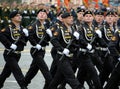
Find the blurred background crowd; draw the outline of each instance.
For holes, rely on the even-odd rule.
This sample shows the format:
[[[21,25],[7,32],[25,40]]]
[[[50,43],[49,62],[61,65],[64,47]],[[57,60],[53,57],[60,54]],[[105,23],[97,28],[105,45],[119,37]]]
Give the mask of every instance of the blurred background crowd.
[[[76,10],[78,7],[83,6],[85,7],[83,8],[89,9],[93,11],[97,10],[95,9],[100,9],[105,12],[106,12],[106,10],[110,8],[111,9],[115,9],[119,16],[120,14],[120,0],[0,0],[0,29],[4,28],[5,26],[11,22],[9,18],[9,15],[11,11],[15,10],[19,10],[22,14],[23,20],[22,19],[22,24],[24,27],[28,26],[31,22],[35,20],[36,18],[37,11],[41,8],[45,8],[48,12],[48,16],[51,22],[52,21],[53,21],[55,17],[56,17],[58,12],[61,10],[66,11],[66,10],[71,11],[74,15],[75,17]]]

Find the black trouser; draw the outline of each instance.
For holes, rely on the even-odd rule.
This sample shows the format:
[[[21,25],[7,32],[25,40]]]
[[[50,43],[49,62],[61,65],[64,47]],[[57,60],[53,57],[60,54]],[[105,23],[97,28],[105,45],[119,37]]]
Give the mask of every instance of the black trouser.
[[[6,50],[5,49],[3,56],[4,54],[4,58],[6,63],[0,76],[0,87],[3,86],[4,83],[7,77],[8,78],[11,74],[12,72],[14,76],[20,87],[24,87],[24,76],[18,64],[19,60],[21,56],[21,54],[12,53],[9,55],[7,55],[8,51]]]
[[[120,63],[119,61],[115,68],[111,74],[111,75],[104,89],[119,89],[118,86],[118,84],[120,80]]]
[[[96,50],[95,53],[91,54],[91,58],[93,63],[97,68],[100,73],[103,71],[103,61],[102,61],[100,56],[99,55],[99,51],[101,50]]]
[[[55,74],[57,69],[57,64],[59,60],[58,61],[56,57],[57,51],[55,47],[54,46],[51,50],[51,55],[53,59],[50,70],[50,71],[53,78]]]
[[[84,82],[87,81],[92,81],[95,88],[96,89],[102,89],[102,88],[99,77],[95,68],[90,58],[89,54],[85,53],[86,54],[82,53],[79,55],[79,62],[78,62],[80,66],[79,65],[79,70],[77,76],[78,79],[81,84],[84,85]]]
[[[104,85],[105,81],[107,81],[109,77],[109,76],[112,71],[114,67],[113,62],[114,59],[108,54],[106,57],[102,56],[101,57],[104,63],[103,66],[103,70],[100,74],[100,79],[102,86]]]
[[[27,73],[26,74],[25,78],[26,82],[26,85],[28,85],[37,73],[39,69],[40,69],[40,70],[42,73],[45,79],[45,84],[44,89],[47,88],[47,87],[51,81],[52,79],[52,77],[49,70],[47,65],[44,60],[45,50],[42,50],[42,49],[38,51],[34,54],[33,55],[32,54],[33,53],[34,49],[35,48],[31,48],[31,53],[32,57],[33,57],[33,60]]]
[[[72,68],[70,59],[67,57],[65,57],[61,62],[60,60],[58,66],[57,71],[51,83],[50,84],[49,89],[57,89],[57,86],[63,82],[63,81],[67,81],[65,82],[68,83],[72,88],[73,89],[81,89],[82,86],[81,85],[77,79],[75,77],[74,72]],[[60,55],[57,55],[58,59],[60,58]]]

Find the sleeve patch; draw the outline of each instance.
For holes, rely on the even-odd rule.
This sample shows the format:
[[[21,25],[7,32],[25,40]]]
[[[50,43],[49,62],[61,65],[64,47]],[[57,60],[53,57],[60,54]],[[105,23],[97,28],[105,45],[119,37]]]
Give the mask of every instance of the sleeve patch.
[[[54,36],[58,36],[58,32],[54,32],[53,34]]]
[[[114,35],[111,40],[114,41],[116,41],[116,37]]]

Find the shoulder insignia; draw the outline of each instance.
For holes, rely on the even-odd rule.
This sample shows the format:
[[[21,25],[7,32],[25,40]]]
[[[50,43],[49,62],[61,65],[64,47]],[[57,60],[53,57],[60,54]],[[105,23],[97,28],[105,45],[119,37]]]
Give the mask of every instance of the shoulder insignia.
[[[111,39],[112,41],[116,41],[116,37],[114,35]]]
[[[54,32],[53,34],[54,36],[58,36],[58,32]]]
[[[5,28],[4,27],[1,31],[1,32],[5,32]]]

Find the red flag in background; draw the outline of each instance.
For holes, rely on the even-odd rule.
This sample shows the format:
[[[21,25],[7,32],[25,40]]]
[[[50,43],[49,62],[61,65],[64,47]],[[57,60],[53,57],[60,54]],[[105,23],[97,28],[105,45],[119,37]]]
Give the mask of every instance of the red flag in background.
[[[57,0],[57,6],[59,7],[61,3],[61,0]]]
[[[95,8],[99,8],[98,1],[100,0],[93,0],[95,3]]]
[[[65,7],[68,9],[69,9],[69,4],[70,0],[64,0]]]
[[[109,0],[102,0],[103,5],[109,6]]]
[[[57,9],[59,12],[61,4],[61,0],[57,0]]]
[[[84,5],[87,7],[88,7],[88,0],[83,0]]]

